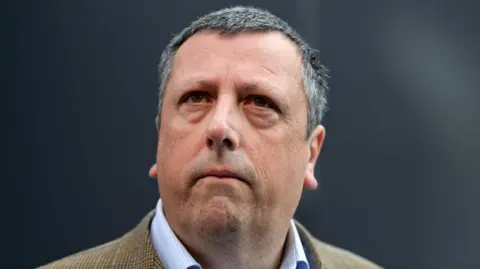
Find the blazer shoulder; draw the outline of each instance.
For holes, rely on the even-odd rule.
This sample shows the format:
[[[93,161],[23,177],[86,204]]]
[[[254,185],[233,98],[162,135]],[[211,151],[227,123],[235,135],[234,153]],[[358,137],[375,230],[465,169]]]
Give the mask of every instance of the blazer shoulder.
[[[122,237],[103,244],[71,255],[52,262],[48,264],[38,267],[41,269],[50,269],[73,268],[109,268],[108,263],[115,260],[114,258],[119,256],[118,251],[122,249]]]
[[[313,238],[312,242],[319,255],[324,266],[329,269],[345,268],[354,269],[381,269],[383,268],[366,259],[360,256],[349,251],[329,244],[321,241],[315,238]]]
[[[161,262],[156,254],[150,239],[149,225],[156,211],[153,210],[148,213],[136,227],[122,236],[114,240],[92,248],[74,254],[40,267],[38,268],[49,269],[72,268],[82,269],[87,268],[117,269],[124,268],[162,268]]]

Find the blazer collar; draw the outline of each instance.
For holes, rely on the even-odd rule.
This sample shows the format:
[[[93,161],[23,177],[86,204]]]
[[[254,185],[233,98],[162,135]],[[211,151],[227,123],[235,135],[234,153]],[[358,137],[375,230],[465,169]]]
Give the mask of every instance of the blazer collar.
[[[304,226],[299,223],[298,221],[294,220],[301,241],[304,248],[305,254],[306,256],[311,269],[328,269],[324,267],[321,261],[321,258],[318,251],[315,247],[315,244],[313,240],[313,237]]]
[[[124,240],[126,241],[125,245],[129,246],[130,250],[125,253],[130,253],[135,265],[134,268],[144,268],[165,269],[154,249],[150,234],[150,226],[152,221],[155,214],[155,210],[153,210],[148,213],[134,229],[129,233],[124,236]]]

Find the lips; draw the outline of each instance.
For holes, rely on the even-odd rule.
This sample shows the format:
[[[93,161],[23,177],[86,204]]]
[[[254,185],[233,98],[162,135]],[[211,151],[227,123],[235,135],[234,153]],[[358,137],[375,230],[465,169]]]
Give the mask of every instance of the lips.
[[[202,173],[197,177],[197,181],[208,177],[225,178],[231,178],[239,180],[243,182],[248,183],[241,175],[232,171],[224,169],[210,169],[212,170],[205,171]]]

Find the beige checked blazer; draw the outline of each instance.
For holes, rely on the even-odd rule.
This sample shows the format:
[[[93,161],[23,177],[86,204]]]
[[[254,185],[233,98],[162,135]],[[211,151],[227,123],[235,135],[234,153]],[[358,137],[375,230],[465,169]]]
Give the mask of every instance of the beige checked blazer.
[[[132,230],[116,240],[107,243],[72,255],[46,265],[39,268],[48,269],[73,268],[82,269],[112,269],[116,268],[121,269],[131,268],[140,269],[165,269],[154,249],[150,237],[150,224],[156,211],[153,210]],[[329,245],[320,241],[315,238],[300,224],[296,222],[297,228],[303,244],[310,250],[313,263],[310,261],[310,268],[315,269],[380,269],[380,267],[363,258],[345,250]]]

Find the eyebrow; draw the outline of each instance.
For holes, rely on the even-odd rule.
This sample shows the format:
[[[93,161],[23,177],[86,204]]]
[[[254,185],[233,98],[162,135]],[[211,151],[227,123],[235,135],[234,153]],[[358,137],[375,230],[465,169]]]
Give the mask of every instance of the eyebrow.
[[[186,79],[178,83],[175,88],[184,89],[190,89],[194,88],[196,89],[213,88],[217,87],[215,82],[212,80],[199,79],[195,77],[191,77],[191,78]]]
[[[266,90],[268,88],[274,88],[272,87],[265,87],[257,82],[249,82],[251,83],[246,83],[240,87],[242,91],[244,91],[247,93],[253,92],[257,92],[262,90]]]

